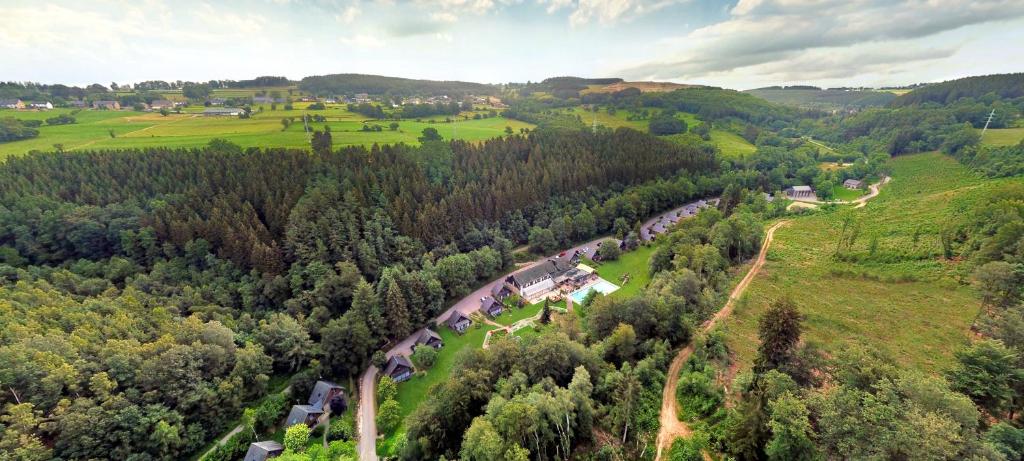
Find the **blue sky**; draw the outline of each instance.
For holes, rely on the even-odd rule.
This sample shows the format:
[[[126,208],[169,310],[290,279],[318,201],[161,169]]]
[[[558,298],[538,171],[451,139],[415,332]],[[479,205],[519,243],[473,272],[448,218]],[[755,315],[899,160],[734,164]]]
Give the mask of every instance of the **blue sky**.
[[[968,75],[1024,71],[1024,0],[923,0],[896,2],[881,0],[497,0],[256,0],[245,1],[179,0],[0,0],[0,80],[75,83],[125,83],[151,79],[170,80],[244,79],[260,75],[283,75],[297,79],[307,75],[353,72],[436,79],[499,82],[537,80],[556,75],[617,76],[633,80],[664,80],[744,89],[774,84],[859,85],[875,86],[944,80]]]

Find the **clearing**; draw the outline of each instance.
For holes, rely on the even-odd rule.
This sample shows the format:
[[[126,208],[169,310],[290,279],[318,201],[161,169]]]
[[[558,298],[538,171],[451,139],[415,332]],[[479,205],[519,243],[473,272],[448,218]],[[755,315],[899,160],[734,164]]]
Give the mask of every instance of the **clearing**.
[[[990,129],[986,131],[982,138],[983,144],[997,146],[1007,146],[1019,144],[1024,138],[1024,128],[1006,128],[1002,129]]]
[[[732,317],[725,323],[729,347],[740,370],[749,370],[757,350],[757,321],[770,301],[782,296],[792,297],[806,317],[804,339],[818,343],[828,353],[855,343],[870,345],[893,357],[899,364],[928,372],[939,372],[951,363],[953,351],[967,342],[971,323],[981,307],[973,289],[956,282],[956,264],[942,259],[941,229],[958,216],[957,210],[984,195],[987,186],[1001,182],[981,179],[950,157],[933,152],[893,158],[890,163],[894,178],[875,200],[860,208],[841,207],[793,219],[790,225],[778,231],[761,276],[754,281]],[[833,258],[842,223],[842,216],[849,214],[860,233],[842,262]]]

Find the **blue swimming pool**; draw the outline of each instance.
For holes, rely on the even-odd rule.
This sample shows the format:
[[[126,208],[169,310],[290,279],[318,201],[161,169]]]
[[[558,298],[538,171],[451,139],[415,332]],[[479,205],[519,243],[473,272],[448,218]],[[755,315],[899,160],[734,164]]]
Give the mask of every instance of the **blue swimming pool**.
[[[581,304],[590,291],[593,290],[605,295],[607,295],[619,289],[619,287],[601,278],[597,283],[594,284],[575,291],[570,295],[575,304]]]

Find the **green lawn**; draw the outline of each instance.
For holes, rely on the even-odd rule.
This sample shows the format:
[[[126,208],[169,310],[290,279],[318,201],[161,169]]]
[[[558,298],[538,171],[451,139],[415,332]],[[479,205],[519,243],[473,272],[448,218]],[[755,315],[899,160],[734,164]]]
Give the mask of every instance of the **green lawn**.
[[[637,295],[650,281],[648,261],[656,246],[650,245],[648,246],[641,246],[636,250],[622,254],[618,260],[598,263],[589,260],[585,263],[595,268],[598,275],[604,279],[621,287],[609,296],[626,299]],[[629,282],[624,284],[622,280],[624,274],[629,274]]]
[[[310,144],[301,119],[303,113],[323,115],[328,121],[310,123],[311,130],[330,126],[334,146],[363,145],[398,143],[417,144],[423,129],[433,127],[446,139],[455,138],[476,141],[504,135],[506,126],[517,132],[522,128],[533,128],[530,124],[500,117],[444,123],[445,117],[426,118],[420,121],[399,121],[399,126],[394,132],[389,129],[390,121],[366,120],[363,116],[349,112],[341,105],[333,105],[322,111],[305,111],[306,103],[295,103],[295,109],[271,111],[269,107],[256,106],[250,120],[234,117],[205,117],[199,114],[205,107],[191,106],[184,109],[186,113],[163,116],[157,113],[125,111],[81,111],[75,114],[78,123],[58,126],[41,126],[38,138],[0,144],[0,159],[9,155],[20,155],[32,150],[54,150],[54,144],[62,144],[65,150],[117,148],[172,147],[201,147],[214,138],[223,138],[245,147],[275,147],[306,148]],[[21,119],[43,119],[70,112],[69,108],[43,112],[0,110],[0,117],[12,116]],[[284,131],[280,119],[293,116],[297,121]],[[361,131],[364,124],[382,126],[383,131]],[[115,137],[109,136],[112,129]]]
[[[833,195],[834,199],[839,200],[849,201],[854,200],[863,196],[865,192],[862,190],[854,190],[848,189],[840,185],[834,185],[833,188]]]
[[[983,143],[988,145],[1001,146],[1015,145],[1024,140],[1024,128],[1007,128],[1003,129],[990,129],[986,131],[982,139]]]
[[[543,302],[539,302],[533,304],[527,305],[520,309],[515,307],[507,306],[504,309],[502,314],[498,318],[494,319],[495,322],[504,325],[511,325],[516,322],[537,315],[541,310],[543,306]]]
[[[953,351],[965,344],[970,336],[969,328],[981,305],[973,289],[956,282],[957,264],[942,260],[940,229],[959,216],[957,209],[964,209],[984,195],[988,188],[1008,180],[990,181],[982,179],[951,158],[934,152],[894,158],[891,162],[893,181],[863,209],[844,207],[793,219],[790,224],[778,230],[762,273],[752,283],[739,306],[725,324],[730,346],[741,368],[749,368],[757,350],[757,320],[769,302],[782,296],[792,297],[806,316],[804,338],[821,344],[826,352],[834,352],[854,343],[870,345],[893,357],[899,364],[928,372],[942,371],[951,363]],[[841,215],[849,213],[861,228],[852,250],[856,262],[837,261],[832,257],[841,227]]]

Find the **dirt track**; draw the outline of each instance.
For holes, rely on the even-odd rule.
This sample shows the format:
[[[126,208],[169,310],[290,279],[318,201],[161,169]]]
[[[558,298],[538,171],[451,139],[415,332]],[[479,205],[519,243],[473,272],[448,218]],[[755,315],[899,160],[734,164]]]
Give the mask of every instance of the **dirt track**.
[[[686,423],[678,419],[678,408],[676,396],[676,391],[678,380],[682,366],[695,350],[692,342],[678,353],[671,363],[663,393],[663,400],[660,415],[660,429],[657,441],[656,461],[660,459],[664,450],[670,447],[671,443],[678,437],[687,437],[692,432]],[[708,332],[716,325],[718,321],[729,316],[733,310],[736,302],[759,272],[765,261],[767,252],[773,240],[774,232],[779,228],[788,223],[788,221],[780,221],[768,229],[760,251],[754,263],[748,272],[732,291],[724,307],[702,325],[700,332]]]

